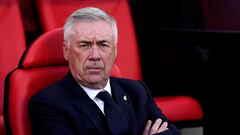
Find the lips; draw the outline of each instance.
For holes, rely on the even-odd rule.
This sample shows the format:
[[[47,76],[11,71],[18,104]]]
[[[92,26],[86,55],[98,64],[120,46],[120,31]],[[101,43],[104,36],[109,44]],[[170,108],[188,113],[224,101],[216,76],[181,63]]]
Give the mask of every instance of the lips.
[[[84,69],[104,69],[101,67],[87,67]]]
[[[101,65],[103,64],[88,64],[90,65],[86,65],[85,68],[86,69],[103,69],[105,67]]]
[[[88,67],[84,69],[86,70],[93,73],[94,71],[94,73],[99,72],[103,70],[103,68],[99,67]]]
[[[85,66],[85,70],[96,71],[103,70],[104,68],[103,64],[99,63],[92,63],[90,64],[90,63]]]

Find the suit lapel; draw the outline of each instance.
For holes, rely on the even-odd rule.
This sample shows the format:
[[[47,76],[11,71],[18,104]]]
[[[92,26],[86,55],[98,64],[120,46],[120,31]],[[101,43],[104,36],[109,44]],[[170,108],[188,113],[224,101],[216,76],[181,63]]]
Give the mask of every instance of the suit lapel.
[[[100,133],[104,133],[104,126],[101,119],[101,115],[97,109],[98,109],[97,105],[91,100],[85,92],[74,79],[71,74],[72,73],[68,73],[66,77],[64,79],[65,82],[70,89],[68,89],[69,92],[72,100],[71,100],[73,104],[77,109],[79,112],[83,113],[86,117],[87,118],[94,124],[99,131]]]
[[[110,78],[111,87],[112,93],[112,95],[116,103],[120,108],[123,113],[123,114],[127,121],[130,125],[129,125],[132,130],[132,132],[134,132],[137,130],[135,129],[137,124],[136,123],[136,117],[135,117],[133,109],[131,103],[130,98],[127,94],[126,92],[126,88],[124,88],[119,84],[115,78]]]
[[[84,98],[79,98],[79,100],[76,100],[76,102],[74,104],[78,110],[79,111],[83,113],[96,127],[100,132],[100,133],[104,133],[104,126],[101,119],[100,113],[98,112],[101,112],[97,110],[98,108],[94,102],[88,97]]]

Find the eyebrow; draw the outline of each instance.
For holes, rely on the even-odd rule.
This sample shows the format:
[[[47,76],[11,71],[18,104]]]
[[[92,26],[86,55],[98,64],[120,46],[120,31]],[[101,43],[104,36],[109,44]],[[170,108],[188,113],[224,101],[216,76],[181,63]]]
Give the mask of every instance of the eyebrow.
[[[92,42],[90,41],[85,40],[84,40],[77,41],[78,44],[83,43],[87,43],[88,44]]]
[[[78,44],[83,43],[88,43],[86,44],[91,43],[93,42],[85,40],[84,40],[81,40],[77,41]],[[110,44],[110,41],[106,40],[98,40],[97,43],[103,43],[107,42],[108,43],[109,42]]]
[[[107,43],[111,41],[104,40],[100,40],[96,42],[99,43],[103,43],[107,42]]]

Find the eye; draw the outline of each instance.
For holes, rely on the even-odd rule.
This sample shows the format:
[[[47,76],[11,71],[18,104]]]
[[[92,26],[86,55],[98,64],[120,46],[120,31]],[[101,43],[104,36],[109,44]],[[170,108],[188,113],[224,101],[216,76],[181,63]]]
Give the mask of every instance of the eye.
[[[78,48],[81,50],[87,50],[90,46],[90,44],[88,43],[80,43],[79,45],[78,43]]]
[[[104,51],[109,49],[110,48],[110,44],[109,44],[106,42],[102,42],[98,44],[99,48]]]
[[[100,48],[106,48],[110,47],[111,44],[109,42],[105,41],[101,41],[97,43]]]
[[[110,45],[106,43],[101,43],[101,46],[106,47],[108,47]]]

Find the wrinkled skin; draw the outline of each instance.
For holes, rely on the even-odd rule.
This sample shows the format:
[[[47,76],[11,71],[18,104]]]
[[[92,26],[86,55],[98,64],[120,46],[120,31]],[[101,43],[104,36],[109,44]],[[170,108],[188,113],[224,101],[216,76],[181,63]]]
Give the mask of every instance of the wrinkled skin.
[[[82,85],[94,89],[99,89],[103,88],[106,84],[111,70],[115,61],[117,53],[117,47],[114,41],[113,32],[111,25],[105,22],[101,21],[95,22],[79,22],[74,24],[72,28],[71,37],[69,41],[64,41],[63,51],[65,59],[68,61],[70,71],[75,79]]]

